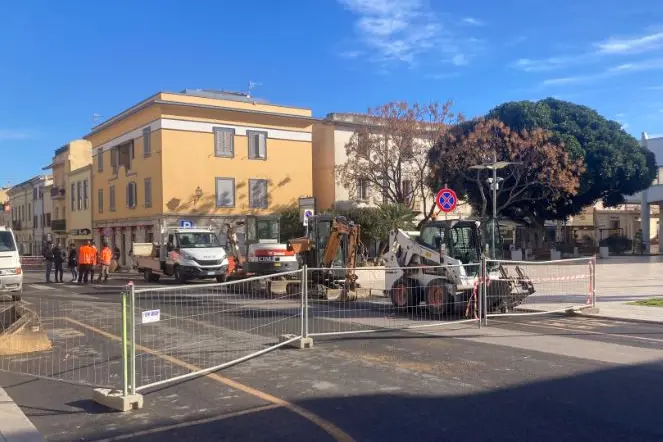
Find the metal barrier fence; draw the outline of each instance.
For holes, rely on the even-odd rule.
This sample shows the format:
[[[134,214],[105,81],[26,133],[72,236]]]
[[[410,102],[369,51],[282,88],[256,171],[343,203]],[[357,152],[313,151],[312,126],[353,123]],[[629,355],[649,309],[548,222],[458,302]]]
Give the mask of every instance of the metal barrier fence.
[[[183,286],[154,288],[131,291],[129,304],[133,323],[130,327],[133,359],[128,368],[136,380],[128,382],[138,391],[215,371],[291,343],[301,338],[303,323],[302,318],[304,294],[301,285],[290,283],[301,279],[302,270],[270,276],[258,277],[233,282],[210,284],[191,284]],[[288,339],[282,340],[283,335],[289,335]]]
[[[120,296],[109,296],[108,302],[94,301],[82,295],[28,295],[21,300],[0,300],[0,370],[8,371],[73,383],[121,390],[124,396],[166,384],[206,374],[260,355],[286,345],[303,342],[315,336],[340,335],[395,330],[412,330],[458,324],[482,327],[493,316],[547,314],[596,306],[595,258],[545,262],[523,262],[486,260],[471,265],[397,268],[377,267],[320,269],[311,268],[225,283],[180,285],[138,289],[130,284]]]
[[[43,256],[20,256],[21,267],[25,270],[38,270],[45,269],[45,260]]]
[[[486,260],[485,281],[483,285],[487,308],[487,317],[518,315],[549,314],[582,309],[595,306],[595,271],[596,259],[591,257],[541,262],[494,260]],[[508,292],[522,294],[522,299],[511,307],[506,306],[502,301]],[[496,311],[490,311],[491,305],[497,306]]]
[[[8,371],[71,383],[110,388],[119,388],[122,384],[121,312],[118,301],[98,302],[72,297],[47,295],[31,296],[20,301],[12,300],[10,296],[0,297],[0,319],[2,326],[0,337],[0,370]]]
[[[335,269],[307,268],[308,292],[307,301],[308,321],[305,327],[305,336],[317,336],[372,332],[399,329],[413,329],[461,323],[479,323],[480,300],[477,282],[481,267],[480,263],[456,266],[425,266],[408,268],[364,267],[355,269],[333,268]],[[332,280],[343,281],[346,272],[354,272],[356,279],[354,286],[348,287],[343,282],[334,284]],[[461,282],[458,286],[451,282],[451,274],[456,274]]]

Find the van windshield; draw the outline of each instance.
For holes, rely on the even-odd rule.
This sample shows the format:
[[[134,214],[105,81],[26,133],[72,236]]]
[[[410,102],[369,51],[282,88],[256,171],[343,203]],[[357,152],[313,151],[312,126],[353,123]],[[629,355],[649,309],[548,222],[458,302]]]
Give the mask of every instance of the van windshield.
[[[0,252],[16,251],[16,246],[11,232],[7,231],[0,231]]]
[[[190,248],[208,248],[221,247],[217,236],[211,232],[193,232],[189,233],[178,233],[177,236],[179,247],[183,249]]]

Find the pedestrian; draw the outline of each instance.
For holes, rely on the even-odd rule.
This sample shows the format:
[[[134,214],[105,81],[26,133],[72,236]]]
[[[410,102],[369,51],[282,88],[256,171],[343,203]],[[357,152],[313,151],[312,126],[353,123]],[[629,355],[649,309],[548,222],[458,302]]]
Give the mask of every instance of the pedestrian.
[[[117,271],[119,267],[119,263],[120,255],[121,254],[120,250],[116,245],[113,250],[113,257],[112,259],[110,271],[112,272],[116,272]]]
[[[98,283],[102,283],[102,277],[105,278],[103,282],[107,282],[109,275],[110,267],[112,259],[112,252],[107,243],[104,243],[102,249],[100,253],[100,259],[101,269],[99,274]]]
[[[53,244],[49,242],[44,249],[43,256],[45,260],[46,270],[46,283],[51,283],[50,277],[53,266],[54,255],[53,252]]]
[[[65,257],[63,251],[58,243],[54,246],[52,250],[53,256],[53,262],[55,273],[55,283],[63,283],[63,265]]]
[[[68,265],[71,272],[72,278],[71,282],[76,283],[78,279],[78,275],[77,266],[78,266],[77,259],[77,253],[76,249],[75,244],[72,243],[70,247],[68,258]]]
[[[91,248],[91,244],[90,240],[86,240],[83,244],[79,249],[78,254],[78,261],[79,267],[78,284],[87,284],[90,272],[90,269],[92,261],[92,256],[93,251]]]

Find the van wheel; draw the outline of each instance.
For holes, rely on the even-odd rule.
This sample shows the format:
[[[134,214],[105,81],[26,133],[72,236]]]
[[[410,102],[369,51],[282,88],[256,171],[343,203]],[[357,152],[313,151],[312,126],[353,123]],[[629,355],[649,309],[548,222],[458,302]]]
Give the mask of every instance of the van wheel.
[[[160,280],[160,276],[161,275],[152,273],[150,276],[150,282],[158,282]]]
[[[226,282],[227,278],[227,275],[223,274],[225,275],[220,275],[216,277],[216,280],[218,283],[222,283]]]
[[[153,281],[152,280],[153,274],[152,276],[152,271],[148,269],[144,269],[143,273],[144,281],[149,282]]]
[[[186,280],[179,267],[180,266],[178,266],[174,268],[174,277],[177,283],[181,284],[185,284],[186,282]]]

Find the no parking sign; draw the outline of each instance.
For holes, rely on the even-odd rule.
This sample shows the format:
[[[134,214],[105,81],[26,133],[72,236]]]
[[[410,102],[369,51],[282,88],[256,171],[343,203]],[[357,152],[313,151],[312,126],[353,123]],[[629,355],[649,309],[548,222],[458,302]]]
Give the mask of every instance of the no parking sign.
[[[447,213],[451,212],[455,210],[457,206],[457,196],[455,192],[451,189],[447,188],[441,188],[436,195],[436,204],[439,209],[443,212]]]

